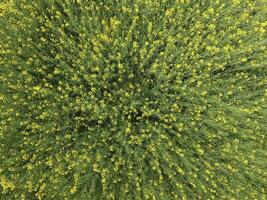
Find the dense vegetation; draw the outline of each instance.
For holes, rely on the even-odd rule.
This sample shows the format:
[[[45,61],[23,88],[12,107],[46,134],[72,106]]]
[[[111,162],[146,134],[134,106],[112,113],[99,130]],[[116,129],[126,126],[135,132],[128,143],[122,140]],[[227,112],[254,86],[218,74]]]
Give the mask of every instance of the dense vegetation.
[[[22,0],[2,0],[0,6],[0,199],[8,200],[23,199],[29,200],[38,199],[75,199],[79,200],[108,199],[124,200],[137,199],[159,200],[186,199],[243,199],[253,200],[266,198],[267,156],[266,140],[267,126],[267,53],[266,48],[267,6],[265,0],[213,0],[175,0],[38,0],[34,1]]]

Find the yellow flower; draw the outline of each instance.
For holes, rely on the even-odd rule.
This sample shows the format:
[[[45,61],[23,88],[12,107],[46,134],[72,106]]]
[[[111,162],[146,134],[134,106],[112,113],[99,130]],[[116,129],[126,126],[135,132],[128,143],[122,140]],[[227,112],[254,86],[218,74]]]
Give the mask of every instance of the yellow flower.
[[[0,184],[3,189],[3,193],[5,193],[9,190],[14,190],[15,186],[12,182],[8,180],[3,176],[1,176],[0,179]]]
[[[70,193],[72,193],[72,194],[76,192],[77,191],[77,187],[75,186],[71,188]]]

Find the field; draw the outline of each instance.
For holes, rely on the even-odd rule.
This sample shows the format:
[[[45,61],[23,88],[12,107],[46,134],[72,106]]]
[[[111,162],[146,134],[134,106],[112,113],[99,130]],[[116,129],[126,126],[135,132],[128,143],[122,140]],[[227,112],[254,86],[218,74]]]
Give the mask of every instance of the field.
[[[267,146],[266,142],[267,128],[267,0],[34,0],[1,0],[0,5],[0,200],[136,200],[192,200],[196,199],[211,200],[266,200],[267,176]]]

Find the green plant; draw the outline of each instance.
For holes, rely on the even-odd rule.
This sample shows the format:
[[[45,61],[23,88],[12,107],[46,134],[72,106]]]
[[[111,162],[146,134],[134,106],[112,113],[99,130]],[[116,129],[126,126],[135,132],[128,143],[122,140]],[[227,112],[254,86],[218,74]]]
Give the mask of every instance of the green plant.
[[[266,26],[267,6],[264,0],[227,1],[121,0],[89,1],[53,0],[37,0],[33,2],[22,0],[13,0],[0,3],[0,24],[1,28],[0,65],[0,185],[0,199],[161,199],[265,199],[266,191],[266,143],[267,121],[266,88]]]

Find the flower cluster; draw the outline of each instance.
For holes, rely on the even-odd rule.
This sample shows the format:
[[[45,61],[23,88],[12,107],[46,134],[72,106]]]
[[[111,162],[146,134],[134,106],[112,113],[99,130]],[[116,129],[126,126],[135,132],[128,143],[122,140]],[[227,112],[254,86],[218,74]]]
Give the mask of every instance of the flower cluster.
[[[161,200],[183,199],[265,199],[267,184],[266,162],[267,104],[267,52],[266,48],[267,32],[267,5],[265,0],[228,0],[201,1],[185,0],[110,0],[100,1],[72,0],[38,1],[16,0],[9,1],[5,0],[0,4],[0,145],[0,199],[119,199],[123,200],[134,199]]]

